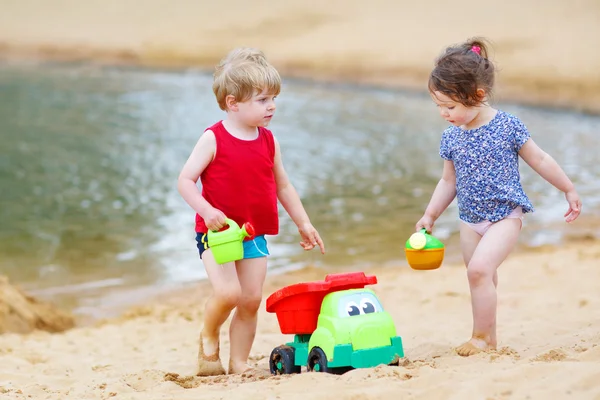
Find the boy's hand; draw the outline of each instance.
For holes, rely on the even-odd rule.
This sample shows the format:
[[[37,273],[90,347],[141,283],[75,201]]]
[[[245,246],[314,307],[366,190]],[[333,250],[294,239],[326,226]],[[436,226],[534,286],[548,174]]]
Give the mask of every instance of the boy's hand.
[[[299,244],[306,250],[311,250],[318,245],[322,254],[325,254],[325,248],[324,244],[317,231],[310,223],[306,223],[297,227],[301,236],[302,240]]]
[[[578,194],[575,190],[573,190],[566,193],[565,197],[569,205],[568,211],[564,214],[565,220],[568,223],[574,221],[579,215],[581,211],[582,203]]]
[[[217,231],[221,229],[225,224],[226,215],[223,212],[215,208],[211,208],[202,215],[201,215],[208,229],[213,231]]]
[[[421,230],[423,228],[425,228],[428,233],[431,233],[435,222],[433,218],[427,215],[423,215],[423,217],[416,223],[415,228],[417,232]]]

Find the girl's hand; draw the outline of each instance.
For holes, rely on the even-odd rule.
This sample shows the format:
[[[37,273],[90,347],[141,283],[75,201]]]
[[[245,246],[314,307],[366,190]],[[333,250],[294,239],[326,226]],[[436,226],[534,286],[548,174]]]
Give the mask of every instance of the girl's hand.
[[[225,214],[221,211],[215,208],[211,207],[207,212],[202,215],[207,228],[213,231],[218,231],[226,224],[225,220],[226,218]]]
[[[578,194],[575,190],[573,190],[566,193],[565,197],[569,205],[568,211],[564,214],[565,220],[568,223],[574,221],[579,215],[581,211],[582,203]]]
[[[427,215],[423,215],[423,217],[416,223],[415,228],[417,232],[421,230],[423,228],[425,228],[428,233],[432,233],[432,231],[435,221],[433,218]]]
[[[322,254],[325,254],[325,248],[324,244],[317,231],[310,223],[306,223],[298,226],[298,230],[301,236],[302,240],[299,244],[306,250],[311,250],[318,245]]]

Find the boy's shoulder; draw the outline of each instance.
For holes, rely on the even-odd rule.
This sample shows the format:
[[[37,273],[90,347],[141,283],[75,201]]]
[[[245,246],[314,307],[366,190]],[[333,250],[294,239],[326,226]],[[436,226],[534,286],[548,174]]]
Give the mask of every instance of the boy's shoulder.
[[[260,134],[264,134],[271,137],[275,137],[274,136],[273,132],[269,129],[265,127],[259,127],[258,129]]]
[[[219,121],[210,126],[206,128],[205,128],[204,132],[211,130],[214,134],[216,132],[214,131],[218,131],[223,128],[222,120],[219,120]]]

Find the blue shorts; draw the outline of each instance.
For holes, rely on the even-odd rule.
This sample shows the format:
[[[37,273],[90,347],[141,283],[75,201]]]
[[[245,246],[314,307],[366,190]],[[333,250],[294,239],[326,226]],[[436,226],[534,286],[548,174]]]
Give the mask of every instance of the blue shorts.
[[[269,252],[267,247],[267,243],[266,239],[264,235],[260,235],[255,237],[251,240],[244,241],[243,244],[244,255],[243,259],[248,259],[264,257],[268,256]],[[207,237],[206,233],[198,232],[196,237],[198,251],[201,259],[203,252],[209,248]]]

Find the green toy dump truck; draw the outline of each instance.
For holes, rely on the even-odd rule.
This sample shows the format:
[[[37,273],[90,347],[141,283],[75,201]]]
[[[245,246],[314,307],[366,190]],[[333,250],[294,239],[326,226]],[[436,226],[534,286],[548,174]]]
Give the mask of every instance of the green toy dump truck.
[[[392,318],[383,308],[375,293],[363,286],[378,283],[375,276],[367,276],[361,272],[327,275],[324,281],[295,284],[278,290],[266,300],[267,312],[276,313],[282,334],[294,334],[294,341],[277,347],[272,352],[270,358],[270,370],[272,374],[285,374],[300,373],[303,365],[310,371],[336,373],[342,373],[355,368],[368,368],[383,364],[396,365],[404,355],[401,337],[396,335],[396,330]]]

